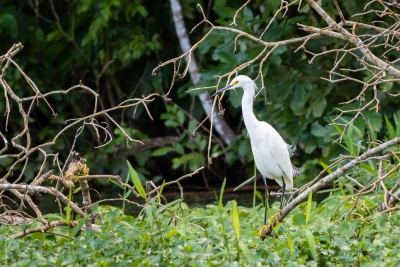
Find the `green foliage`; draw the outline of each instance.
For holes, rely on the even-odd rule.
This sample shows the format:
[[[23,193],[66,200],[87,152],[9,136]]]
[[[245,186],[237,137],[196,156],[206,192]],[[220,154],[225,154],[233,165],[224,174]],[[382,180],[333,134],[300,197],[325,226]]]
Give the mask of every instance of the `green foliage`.
[[[172,168],[177,169],[183,167],[184,170],[188,169],[189,171],[193,171],[205,164],[205,158],[208,135],[197,134],[196,137],[191,137],[196,127],[198,122],[191,120],[187,120],[186,114],[176,105],[168,105],[166,108],[169,113],[163,113],[160,118],[164,121],[164,125],[170,128],[173,128],[182,132],[180,142],[173,142],[171,146],[164,146],[153,151],[151,155],[155,157],[165,156],[170,153],[176,154],[172,159]],[[218,154],[222,153],[219,149],[219,145],[214,145],[211,152],[214,154]]]
[[[153,266],[157,263],[161,266],[253,266],[258,264],[264,266],[286,265],[295,266],[396,266],[398,262],[399,247],[397,243],[400,236],[400,218],[398,213],[393,213],[390,221],[387,214],[373,212],[359,221],[349,218],[340,219],[333,213],[338,208],[342,214],[350,209],[339,204],[347,198],[333,194],[317,206],[314,202],[307,231],[304,231],[304,225],[296,225],[294,219],[297,214],[305,214],[306,203],[295,209],[275,231],[275,237],[268,237],[262,242],[255,233],[262,222],[263,209],[261,205],[254,208],[236,207],[233,201],[229,202],[219,212],[217,206],[209,205],[205,208],[183,208],[184,217],[188,222],[201,226],[204,230],[181,221],[170,225],[170,212],[157,212],[155,204],[149,205],[145,212],[136,217],[124,215],[120,209],[109,207],[94,207],[96,211],[103,214],[103,224],[98,230],[90,231],[86,229],[72,239],[49,232],[30,235],[14,240],[5,240],[13,234],[28,228],[24,225],[13,227],[0,226],[0,264],[7,266],[23,266],[29,264],[39,266],[55,266],[74,265],[97,266],[128,265],[133,263],[139,266]],[[370,205],[371,210],[376,210],[378,204],[375,197],[361,197],[362,201]],[[181,213],[179,206],[185,203],[176,203],[169,207],[171,211]],[[68,235],[68,228],[56,228],[53,232]],[[238,243],[235,221],[240,223],[240,240]],[[39,222],[27,227],[29,228],[39,226]],[[309,241],[311,237],[314,241],[315,249]],[[223,225],[226,232],[220,230]],[[223,242],[225,237],[228,243]]]
[[[239,241],[240,239],[240,224],[236,201],[234,199],[233,204],[233,209],[232,216],[233,224],[236,235],[237,240]]]
[[[138,97],[149,92],[150,88],[162,93],[162,84],[151,76],[151,70],[159,61],[171,56],[176,52],[174,48],[164,49],[161,55],[162,42],[168,42],[173,35],[165,32],[172,22],[165,14],[165,3],[136,0],[132,1],[121,0],[105,1],[74,1],[65,2],[53,1],[54,9],[49,2],[34,3],[29,1],[13,3],[5,1],[0,3],[0,31],[3,41],[0,45],[0,54],[5,54],[12,44],[21,42],[24,48],[14,59],[22,69],[34,82],[43,94],[51,90],[66,89],[81,82],[91,88],[100,95],[97,108],[113,107],[129,97]],[[76,142],[78,152],[86,158],[92,173],[100,174],[109,173],[125,175],[128,171],[125,161],[127,156],[132,157],[132,163],[142,179],[150,174],[146,165],[151,165],[151,161],[145,161],[150,157],[150,151],[130,151],[123,148],[127,143],[125,136],[116,128],[113,143],[100,149],[95,149],[104,138],[85,130]],[[94,107],[94,99],[81,90],[74,90],[65,95],[54,94],[46,98],[59,116],[53,119],[47,105],[38,102],[29,114],[30,127],[32,131],[32,141],[34,145],[52,140],[59,130],[65,127],[65,120],[90,114]],[[143,107],[139,107],[135,112],[136,118],[141,118],[140,122],[130,119],[134,111],[131,107],[118,113],[110,114],[132,138],[142,140],[147,138],[148,130],[146,119],[142,118]],[[19,97],[31,96],[35,94],[26,84],[20,72],[12,66],[8,69],[5,79]],[[46,152],[60,155],[61,165],[69,150],[74,137],[76,128],[72,128],[57,139],[56,145],[46,147]],[[19,117],[18,107],[11,104],[11,115],[8,122],[8,130],[5,134],[8,141],[22,130],[22,121]],[[43,161],[42,155],[35,156],[29,160],[22,182],[28,182],[37,174]],[[0,165],[0,172],[4,173],[14,162],[1,160]],[[152,113],[157,119],[161,112],[153,106]],[[6,108],[6,98],[0,97],[0,107]],[[17,176],[21,168],[18,164],[14,170]],[[165,75],[164,83],[169,84],[169,75]],[[102,118],[99,123],[113,124]],[[5,128],[5,116],[0,123]],[[50,161],[46,169],[52,168]],[[98,184],[106,182],[98,180]],[[39,13],[35,14],[35,7]],[[141,130],[147,130],[142,134]]]
[[[42,93],[55,89],[66,89],[81,82],[100,94],[99,108],[114,106],[130,97],[137,98],[155,91],[163,95],[170,89],[173,68],[162,68],[154,78],[150,72],[158,63],[174,58],[182,52],[175,31],[168,1],[146,0],[80,1],[74,0],[65,2],[53,1],[55,15],[49,1],[40,2],[39,15],[35,14],[31,1],[5,2],[0,4],[0,32],[3,40],[0,44],[0,51],[3,55],[13,43],[22,42],[25,48],[14,58],[28,76],[32,78]],[[359,131],[352,129],[344,136],[344,147],[331,142],[341,134],[331,124],[337,113],[334,108],[357,109],[359,104],[339,105],[357,96],[361,86],[350,81],[332,84],[319,78],[327,76],[336,56],[332,53],[317,58],[310,64],[310,56],[297,49],[300,44],[290,44],[276,48],[261,68],[266,90],[256,98],[254,110],[258,119],[267,121],[277,129],[287,143],[295,144],[299,149],[292,161],[297,166],[303,165],[307,172],[295,182],[297,186],[320,172],[319,161],[327,164],[342,154],[356,155],[364,150],[368,131],[372,141],[398,136],[400,131],[396,100],[385,93],[399,91],[399,82],[385,83],[379,95],[380,111],[367,110],[352,123]],[[157,171],[172,167],[173,174],[167,177],[177,177],[207,164],[208,133],[200,128],[197,137],[192,137],[193,131],[205,115],[200,102],[195,96],[203,91],[185,92],[194,85],[187,78],[175,80],[170,95],[174,104],[167,104],[157,99],[147,105],[155,121],[148,118],[144,106],[110,114],[133,139],[142,140],[155,137],[179,136],[180,141],[143,151],[130,146],[120,128],[113,131],[113,143],[100,149],[94,149],[100,142],[91,130],[85,130],[77,141],[76,146],[93,174],[113,173],[126,177],[128,170],[126,163],[127,156],[142,181],[146,179],[160,182],[164,174]],[[197,86],[216,85],[216,76],[222,75],[259,54],[264,49],[257,43],[230,32],[218,30],[209,35],[192,55],[198,59],[202,80]],[[237,134],[237,139],[225,148],[213,141],[211,147],[213,173],[220,177],[227,175],[220,166],[227,164],[235,175],[238,169],[245,169],[248,173],[239,178],[243,181],[252,175],[254,162],[242,120],[240,105],[242,90],[227,94],[229,103],[222,103],[226,109],[225,118]],[[59,116],[53,119],[48,109],[39,99],[29,116],[34,144],[48,142],[65,126],[65,120],[91,114],[95,102],[90,98],[82,101],[82,91],[73,91],[66,95],[50,95],[48,100]],[[279,14],[261,40],[280,41],[304,35],[296,23],[318,27],[326,27],[324,20],[317,20],[307,4],[303,3],[299,12],[293,7],[284,18]],[[280,0],[262,2],[264,12],[260,12],[260,1],[252,1],[236,15],[237,28],[259,37],[280,5]],[[232,22],[232,17],[244,1],[219,0],[203,6],[209,19],[216,25],[227,26]],[[27,87],[20,72],[10,67],[5,78],[20,98],[35,95]],[[54,146],[48,147],[46,153],[59,154],[61,163],[65,159],[77,129],[70,129],[59,138]],[[188,30],[204,18],[196,7],[196,1],[181,1],[186,26]],[[306,46],[312,53],[320,53],[322,49],[339,48],[345,42],[324,38],[309,40]],[[9,140],[22,129],[17,106],[12,104],[6,137]],[[28,161],[22,181],[29,182],[39,171],[44,158],[39,155]],[[355,4],[350,1],[338,1],[346,17],[363,11],[363,3]],[[359,62],[346,56],[337,67],[343,69],[360,68]],[[260,62],[256,62],[239,73],[255,78],[260,68]],[[190,36],[192,43],[202,38],[207,30],[206,26],[196,28]],[[326,2],[322,7],[335,19],[339,19],[335,6]],[[4,173],[15,161],[3,158],[0,162],[0,172]],[[348,74],[357,79],[368,80],[372,74],[355,74]],[[371,91],[365,91],[365,103],[375,97]],[[368,22],[375,20],[374,14],[366,14],[362,17]],[[0,96],[0,109],[6,107],[6,100]],[[20,164],[13,170],[17,178],[22,168]],[[52,162],[47,162],[45,168],[50,170]],[[113,124],[105,118],[101,123]],[[351,116],[344,116],[345,122],[350,120]],[[5,121],[3,116],[0,122],[4,127]],[[95,180],[104,185],[106,180]],[[368,163],[369,171],[375,167]]]
[[[310,191],[307,203],[306,218],[305,226],[307,227],[309,222],[310,216],[311,218],[312,204],[312,190],[310,190]]]
[[[142,185],[142,183],[138,175],[132,166],[129,162],[128,160],[127,162],[129,170],[130,177],[132,178],[132,181],[135,187],[135,188],[143,199],[146,199],[146,194],[145,190]]]
[[[304,230],[307,238],[308,243],[311,254],[314,261],[317,261],[317,256],[315,240],[314,235],[307,229]],[[309,197],[307,203],[306,215],[305,226],[307,228],[308,226],[309,220],[311,216],[312,206],[312,190],[310,190]]]
[[[222,202],[223,200],[223,195],[226,183],[226,179],[225,177],[221,187],[220,194],[218,201],[218,211],[222,211],[221,210],[223,206]]]
[[[377,134],[369,119],[366,124],[364,119],[361,118],[349,124],[346,132],[343,132],[342,128],[335,124],[334,126],[338,133],[343,136],[343,143],[339,145],[346,151],[348,155],[354,156],[358,156],[377,145],[376,143],[372,142],[367,145],[368,140],[375,140]],[[355,192],[350,188],[354,188],[358,186],[353,180],[347,178],[349,176],[364,185],[370,184],[373,177],[376,177],[378,169],[379,162],[374,159],[369,159],[358,164],[345,174],[349,175],[340,180],[335,178],[334,184],[339,190],[342,196],[349,196],[349,199]],[[384,136],[390,136],[390,139],[395,138],[397,133],[400,132],[399,113],[395,113],[393,116],[394,124],[385,116],[385,122],[387,131]],[[393,187],[398,180],[398,175],[394,173],[385,179],[386,186]],[[392,162],[384,162],[383,166],[388,172],[394,168],[396,164]],[[340,163],[333,168],[327,170],[327,173],[332,173],[333,169],[339,168],[344,164]],[[320,165],[325,169],[329,166],[321,160]],[[397,146],[390,148],[396,151],[400,148],[396,147]],[[336,160],[341,157],[337,157],[332,160]],[[390,140],[387,137],[385,139]]]
[[[72,212],[71,208],[72,192],[72,186],[69,187],[68,203],[66,209],[66,222],[68,226],[69,230],[70,228],[71,212]]]

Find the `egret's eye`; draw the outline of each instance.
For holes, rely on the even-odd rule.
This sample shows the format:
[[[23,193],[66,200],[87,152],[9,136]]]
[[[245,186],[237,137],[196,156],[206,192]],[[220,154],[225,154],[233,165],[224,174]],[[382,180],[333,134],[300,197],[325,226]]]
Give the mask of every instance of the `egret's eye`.
[[[230,84],[235,85],[239,84],[238,83],[238,81],[234,81]]]

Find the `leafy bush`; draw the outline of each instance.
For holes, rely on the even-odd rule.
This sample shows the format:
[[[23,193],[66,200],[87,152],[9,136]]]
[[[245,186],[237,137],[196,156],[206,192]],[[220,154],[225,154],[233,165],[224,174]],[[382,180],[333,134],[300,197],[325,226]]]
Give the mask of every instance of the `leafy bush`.
[[[392,215],[392,219],[388,221],[388,214],[372,213],[358,211],[360,216],[343,218],[337,215],[348,212],[352,206],[347,197],[332,192],[331,196],[318,205],[313,201],[308,224],[306,223],[307,211],[307,203],[300,204],[275,231],[273,237],[268,237],[263,243],[256,234],[257,230],[262,222],[263,210],[260,205],[255,208],[236,207],[235,201],[230,201],[223,207],[209,205],[205,208],[189,208],[183,203],[170,207],[171,211],[185,219],[186,223],[179,220],[171,223],[171,212],[162,212],[155,206],[149,206],[136,217],[125,215],[119,208],[104,206],[95,208],[95,211],[103,213],[104,224],[97,230],[91,231],[85,230],[75,238],[69,238],[68,227],[55,229],[53,233],[37,233],[15,240],[5,240],[14,234],[27,228],[24,224],[15,228],[0,226],[0,264],[7,266],[24,266],[28,265],[43,266],[153,266],[157,265],[162,266],[236,266],[251,265],[274,266],[278,265],[293,266],[397,266],[400,251],[397,245],[400,235],[400,218],[398,213]],[[375,197],[366,197],[362,199],[368,210],[377,210],[377,201]],[[315,244],[316,260],[313,259],[306,233],[311,232]],[[277,211],[278,203],[271,208],[272,213]]]

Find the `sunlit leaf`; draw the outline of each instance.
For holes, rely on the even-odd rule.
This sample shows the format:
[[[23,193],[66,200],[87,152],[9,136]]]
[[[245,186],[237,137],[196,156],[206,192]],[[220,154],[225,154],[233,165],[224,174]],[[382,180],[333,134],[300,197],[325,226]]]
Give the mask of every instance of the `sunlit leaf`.
[[[309,192],[310,190],[309,195],[307,203],[306,216],[306,228],[308,225],[308,223],[311,216],[312,202],[312,191],[310,187]]]
[[[240,222],[238,213],[237,208],[237,204],[235,199],[233,202],[232,216],[234,228],[236,235],[237,240],[241,239],[240,238]]]
[[[130,175],[131,175],[132,180],[135,187],[138,192],[141,196],[142,198],[146,199],[146,193],[143,187],[140,179],[138,175],[131,165],[129,161],[127,161],[128,166]]]
[[[223,199],[223,195],[226,182],[226,177],[225,177],[223,182],[221,188],[219,199],[218,206],[218,211],[221,212],[223,204],[222,203]]]
[[[308,230],[305,230],[306,235],[310,251],[312,256],[315,261],[317,261],[317,257],[315,241],[313,234]]]
[[[287,235],[287,239],[289,248],[292,254],[294,252],[294,248],[290,233],[289,230],[286,235]]]

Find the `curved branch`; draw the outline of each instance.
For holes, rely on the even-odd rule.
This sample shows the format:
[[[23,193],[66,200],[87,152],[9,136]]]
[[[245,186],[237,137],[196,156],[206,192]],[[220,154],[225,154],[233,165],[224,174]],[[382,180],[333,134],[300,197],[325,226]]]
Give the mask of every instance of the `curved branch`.
[[[267,230],[263,231],[262,236],[263,240],[267,235],[270,235],[274,227],[277,225],[278,221],[282,222],[285,217],[295,208],[300,204],[305,201],[306,201],[310,193],[310,189],[314,193],[329,183],[334,179],[343,175],[348,171],[355,167],[359,163],[363,162],[373,155],[378,153],[392,146],[400,143],[400,137],[397,137],[374,148],[370,149],[358,157],[352,160],[334,172],[324,177],[318,182],[312,186],[308,188],[302,192],[288,204],[274,220],[268,225]]]

